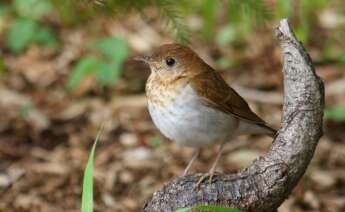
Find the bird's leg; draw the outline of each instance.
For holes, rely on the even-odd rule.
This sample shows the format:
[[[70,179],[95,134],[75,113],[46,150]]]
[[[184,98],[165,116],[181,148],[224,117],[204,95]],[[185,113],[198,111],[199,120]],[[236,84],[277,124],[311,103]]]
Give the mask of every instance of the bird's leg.
[[[202,176],[197,183],[196,186],[197,187],[199,186],[201,182],[203,182],[208,176],[209,178],[209,184],[213,183],[212,182],[212,179],[214,175],[217,165],[222,154],[225,142],[222,142],[219,147],[216,158],[211,167],[211,168],[208,173]]]
[[[189,162],[182,175],[182,176],[186,176],[193,163],[195,160],[196,159],[197,159],[200,153],[200,149],[197,149],[193,155],[193,156]]]

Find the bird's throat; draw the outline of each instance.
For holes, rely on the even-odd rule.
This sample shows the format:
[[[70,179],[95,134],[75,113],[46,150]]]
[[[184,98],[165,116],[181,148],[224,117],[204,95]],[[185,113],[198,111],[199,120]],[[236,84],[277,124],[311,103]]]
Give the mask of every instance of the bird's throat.
[[[145,91],[146,89],[146,94],[148,101],[158,106],[163,106],[175,100],[178,95],[180,95],[183,90],[183,88],[187,86],[189,82],[187,77],[182,75],[178,75],[173,77],[167,78],[163,78],[158,75],[159,74],[152,73],[147,81]]]

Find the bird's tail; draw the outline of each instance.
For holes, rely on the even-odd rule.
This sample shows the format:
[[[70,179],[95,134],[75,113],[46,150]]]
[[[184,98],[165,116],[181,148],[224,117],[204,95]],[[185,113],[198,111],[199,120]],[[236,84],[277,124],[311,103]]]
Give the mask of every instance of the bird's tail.
[[[267,135],[273,138],[276,136],[277,131],[274,129],[268,126],[263,122],[261,123],[253,123],[245,121],[240,121],[239,126],[238,134],[240,135],[243,134],[262,134]]]
[[[273,138],[276,136],[277,132],[278,131],[270,127],[265,124],[259,124],[260,127],[266,131],[262,134],[267,134],[269,136]]]

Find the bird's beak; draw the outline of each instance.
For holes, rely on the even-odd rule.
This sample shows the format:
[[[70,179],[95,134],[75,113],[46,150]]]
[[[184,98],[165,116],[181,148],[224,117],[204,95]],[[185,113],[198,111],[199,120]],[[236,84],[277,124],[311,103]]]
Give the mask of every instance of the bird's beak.
[[[153,62],[152,61],[152,57],[145,55],[141,56],[139,56],[132,58],[137,61],[141,61],[147,63]]]

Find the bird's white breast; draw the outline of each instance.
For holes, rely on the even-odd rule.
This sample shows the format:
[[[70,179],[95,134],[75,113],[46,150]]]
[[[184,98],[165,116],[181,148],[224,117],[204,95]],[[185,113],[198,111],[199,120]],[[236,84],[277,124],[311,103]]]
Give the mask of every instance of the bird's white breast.
[[[235,132],[238,126],[238,119],[232,116],[207,106],[201,103],[200,99],[191,86],[187,85],[177,97],[172,101],[164,105],[157,105],[152,102],[148,101],[148,106],[150,114],[156,127],[167,137],[181,145],[196,147],[206,146],[205,145],[223,142],[230,138]]]

